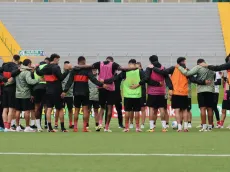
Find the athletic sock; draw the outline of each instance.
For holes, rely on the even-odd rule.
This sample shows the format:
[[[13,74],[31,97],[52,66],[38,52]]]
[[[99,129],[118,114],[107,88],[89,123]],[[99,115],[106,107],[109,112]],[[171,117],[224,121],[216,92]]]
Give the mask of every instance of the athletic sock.
[[[61,130],[62,130],[66,129],[64,127],[64,122],[59,123],[61,124]]]
[[[109,129],[109,125],[110,124],[106,123],[105,128],[107,131]]]
[[[100,126],[99,125],[98,121],[97,123],[96,121],[96,127]]]
[[[169,125],[169,122],[166,122],[166,125]]]
[[[202,124],[204,130],[208,129],[207,128],[207,124]]]
[[[188,129],[188,122],[184,122],[184,129]]]
[[[41,119],[36,119],[36,125],[38,129],[41,129],[40,120]]]
[[[4,122],[4,128],[8,128],[8,123],[6,122]]]
[[[53,130],[52,126],[50,122],[48,122],[48,128],[49,130]]]
[[[161,121],[162,125],[162,128],[165,129],[166,127],[166,121],[164,120]]]
[[[211,130],[212,130],[212,125],[208,125],[208,129]]]
[[[136,122],[136,129],[140,129],[140,127],[139,122]]]
[[[31,126],[35,125],[35,120],[31,120],[30,123]]]
[[[89,123],[87,121],[86,126],[87,127],[89,127]]]
[[[7,128],[10,129],[11,127],[11,123],[7,123]]]
[[[150,121],[150,129],[154,129],[154,120],[150,120],[149,123]]]
[[[191,121],[188,121],[189,124],[191,124]]]
[[[129,129],[129,121],[128,120],[126,121],[125,119],[125,129]]]
[[[87,130],[87,122],[83,122],[83,130]]]
[[[77,129],[78,127],[78,122],[77,121],[75,122],[74,120],[74,129]]]
[[[12,119],[11,122],[11,126],[15,125],[16,123],[16,119]]]
[[[58,121],[55,121],[55,126],[58,126]]]
[[[182,125],[180,124],[178,124],[178,130],[182,130]]]
[[[69,120],[69,126],[72,126],[72,120]]]
[[[99,125],[102,125],[103,121],[103,120],[100,119],[99,121]]]

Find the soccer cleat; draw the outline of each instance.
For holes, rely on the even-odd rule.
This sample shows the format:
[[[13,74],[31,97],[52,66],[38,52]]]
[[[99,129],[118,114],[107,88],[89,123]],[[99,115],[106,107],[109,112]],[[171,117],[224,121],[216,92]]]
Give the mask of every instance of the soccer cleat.
[[[82,132],[91,132],[91,130],[90,130],[86,128],[87,129],[83,129]]]
[[[98,126],[94,128],[97,130],[95,131],[100,132],[101,128],[102,127]]]
[[[192,128],[192,124],[190,123],[188,123],[188,128]]]
[[[4,132],[4,128],[0,127],[0,132]]]
[[[183,131],[178,129],[177,132],[181,132]]]
[[[189,132],[189,130],[188,129],[184,129],[184,132]]]
[[[202,128],[202,125],[201,124],[196,127],[197,128]]]
[[[37,132],[43,132],[43,129],[37,129]]]
[[[136,132],[142,132],[142,131],[139,127],[138,129],[137,127]]]
[[[34,132],[36,131],[29,127],[25,127],[27,128],[23,131],[26,132]]]
[[[108,129],[104,129],[104,132],[112,132],[112,130]]]
[[[23,131],[19,125],[16,129],[16,132],[23,132]]]
[[[144,129],[145,128],[143,123],[141,126],[141,129]]]
[[[20,124],[21,125],[19,125],[22,130],[25,130],[25,127]]]
[[[161,130],[163,131],[161,132],[167,132],[169,131],[165,128]]]
[[[54,129],[58,129],[58,125],[56,125],[55,124]]]
[[[17,131],[11,128],[6,130],[8,131],[6,132],[14,132]]]
[[[74,127],[74,125],[69,125],[69,129],[73,129]]]
[[[74,127],[73,132],[78,132],[78,130],[79,129],[75,128]]]
[[[122,125],[121,125],[117,128],[121,128],[123,129],[126,128]]]
[[[49,132],[56,132],[58,131],[53,129],[51,130],[46,130]]]
[[[209,130],[205,129],[202,128],[202,129],[198,131],[203,132],[207,132]]]
[[[132,125],[131,123],[129,126],[130,129],[133,129],[134,127],[133,123]]]
[[[15,124],[11,126],[11,129],[16,130],[16,125]]]
[[[35,129],[37,129],[37,126],[36,125],[32,125],[31,127],[30,125],[30,128]]]
[[[225,128],[230,129],[230,125]]]
[[[123,132],[129,132],[129,129],[124,129]]]
[[[70,132],[64,128],[60,130],[62,131],[60,132]]]
[[[154,132],[154,129],[150,129],[148,130],[146,131],[148,132]]]

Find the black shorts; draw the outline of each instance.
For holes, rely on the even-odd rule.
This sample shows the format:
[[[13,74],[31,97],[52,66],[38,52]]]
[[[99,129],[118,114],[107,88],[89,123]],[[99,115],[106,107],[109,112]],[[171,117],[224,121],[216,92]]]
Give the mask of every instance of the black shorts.
[[[147,106],[150,107],[154,108],[155,109],[163,108],[167,107],[167,100],[166,100],[164,95],[148,95]]]
[[[124,98],[124,105],[125,111],[129,112],[132,111],[137,112],[141,110],[141,98]]]
[[[226,110],[230,110],[230,100],[223,100],[222,105],[222,109]]]
[[[89,108],[91,111],[92,106],[94,109],[99,109],[100,107],[99,101],[95,101],[91,100],[89,102]]]
[[[62,99],[60,95],[62,94],[57,94],[57,93],[55,94],[47,94],[46,97],[46,102],[47,108],[52,108],[54,107],[58,110],[62,109],[63,107],[64,109],[64,99]]]
[[[214,94],[211,92],[201,92],[203,93],[198,93],[198,100],[199,108],[204,107],[213,108],[214,104]]]
[[[89,96],[77,95],[79,96],[74,96],[74,104],[75,108],[81,108],[81,106],[88,106],[89,104]]]
[[[16,97],[15,104],[15,109],[19,111],[25,111],[34,110],[34,104],[31,100],[30,98],[25,99],[17,98]]]
[[[172,95],[172,100],[171,98],[172,105],[171,105],[173,109],[179,109],[184,110],[188,108],[188,96],[182,96],[176,95]]]
[[[188,98],[188,104],[187,111],[190,112],[192,107],[191,98]]]
[[[67,109],[73,109],[73,97],[65,97],[64,100],[64,106],[67,106]]]
[[[15,108],[15,100],[16,102],[15,94],[16,90],[13,91],[9,90],[5,90],[3,91],[2,106],[4,108]]]
[[[99,101],[101,108],[104,108],[105,110],[105,105],[114,105],[115,103],[115,98],[114,100],[115,95],[115,91],[109,91],[105,89],[99,89]]]
[[[35,104],[39,104],[45,101],[46,97],[46,90],[44,89],[38,89],[34,91],[34,102]]]
[[[141,97],[141,108],[144,107],[146,107],[146,96],[142,96],[144,97]]]

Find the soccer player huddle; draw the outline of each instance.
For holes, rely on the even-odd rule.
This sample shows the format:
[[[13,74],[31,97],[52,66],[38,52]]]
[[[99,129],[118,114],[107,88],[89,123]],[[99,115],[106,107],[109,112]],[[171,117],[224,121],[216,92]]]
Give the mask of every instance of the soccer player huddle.
[[[126,67],[122,67],[114,61],[113,57],[110,56],[104,61],[97,62],[91,65],[86,65],[86,58],[82,56],[78,57],[78,64],[73,68],[69,61],[64,61],[64,66],[62,71],[59,65],[60,56],[57,54],[53,54],[35,67],[30,59],[25,59],[21,64],[19,55],[14,55],[12,62],[4,63],[0,69],[0,82],[1,87],[0,92],[1,99],[0,118],[0,131],[11,132],[43,132],[41,125],[41,120],[43,109],[45,113],[45,124],[44,128],[49,132],[57,132],[59,119],[61,132],[68,132],[64,124],[64,107],[67,106],[69,117],[69,128],[78,133],[78,122],[80,110],[82,107],[83,115],[83,132],[90,132],[89,128],[90,112],[92,107],[94,111],[95,125],[95,131],[111,132],[110,123],[114,104],[118,114],[118,120],[119,128],[123,128],[123,132],[129,132],[133,125],[133,120],[135,119],[136,132],[141,132],[145,128],[146,106],[149,106],[149,130],[146,132],[154,132],[158,112],[159,110],[162,127],[162,132],[167,132],[169,124],[169,117],[167,109],[167,99],[171,100],[171,105],[175,112],[175,116],[178,132],[188,132],[191,127],[192,116],[191,111],[192,102],[191,101],[191,83],[197,84],[197,95],[201,118],[200,132],[211,131],[213,127],[213,114],[215,113],[217,120],[217,128],[222,128],[226,117],[226,110],[230,110],[229,74],[230,64],[230,54],[225,58],[226,64],[218,66],[207,65],[204,59],[198,59],[196,66],[191,69],[186,68],[186,57],[179,57],[176,64],[172,67],[166,68],[160,63],[158,58],[155,54],[149,57],[150,64],[144,72],[140,63],[133,59],[129,60]],[[227,74],[222,76],[224,89],[224,99],[222,105],[222,118],[220,121],[219,112],[217,108],[219,93],[219,85],[221,85],[221,77],[219,72],[213,72],[227,70]],[[25,127],[20,124],[20,115],[24,111]],[[122,95],[124,99],[123,103],[125,112],[124,121],[125,125],[123,127],[122,104]],[[55,123],[53,129],[51,118],[55,107]],[[105,125],[103,125],[103,119],[105,119]]]

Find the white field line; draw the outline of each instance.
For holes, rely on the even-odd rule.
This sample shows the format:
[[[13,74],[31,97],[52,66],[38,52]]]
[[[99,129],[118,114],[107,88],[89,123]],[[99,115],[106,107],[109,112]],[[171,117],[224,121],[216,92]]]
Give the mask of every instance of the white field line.
[[[230,154],[156,154],[152,153],[148,154],[144,154],[126,153],[32,153],[14,152],[0,152],[0,156],[3,155],[22,155],[39,156],[156,156],[173,157],[230,157]]]

